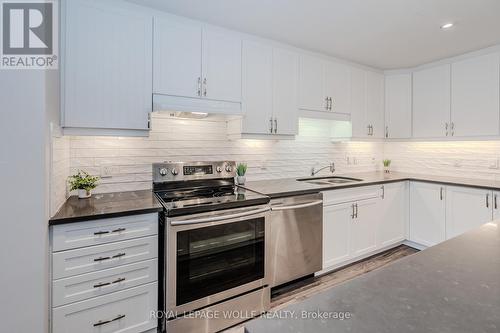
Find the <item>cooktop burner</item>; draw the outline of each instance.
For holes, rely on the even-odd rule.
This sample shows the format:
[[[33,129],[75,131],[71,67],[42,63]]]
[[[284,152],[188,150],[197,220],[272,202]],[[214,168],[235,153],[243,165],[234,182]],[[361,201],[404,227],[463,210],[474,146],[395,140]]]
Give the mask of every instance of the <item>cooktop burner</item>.
[[[178,162],[176,163],[161,163],[153,165],[153,189],[165,209],[166,216],[175,216],[242,207],[256,205],[267,204],[271,198],[234,185],[235,167],[235,162],[194,162],[186,163]]]

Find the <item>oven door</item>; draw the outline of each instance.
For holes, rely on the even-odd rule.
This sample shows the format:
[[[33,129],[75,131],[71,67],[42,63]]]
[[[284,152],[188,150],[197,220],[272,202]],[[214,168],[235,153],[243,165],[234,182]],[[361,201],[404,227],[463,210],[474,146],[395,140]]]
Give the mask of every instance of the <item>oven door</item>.
[[[166,310],[176,312],[179,316],[183,312],[195,310],[237,295],[254,290],[268,284],[266,276],[266,266],[269,262],[266,247],[267,240],[270,234],[267,220],[271,206],[265,205],[211,212],[172,218],[168,218],[165,230],[166,236],[165,276]]]

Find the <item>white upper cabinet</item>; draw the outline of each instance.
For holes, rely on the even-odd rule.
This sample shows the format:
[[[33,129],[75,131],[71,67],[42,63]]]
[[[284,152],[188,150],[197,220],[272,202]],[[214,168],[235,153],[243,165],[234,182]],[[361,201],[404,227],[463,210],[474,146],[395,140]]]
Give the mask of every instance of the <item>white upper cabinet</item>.
[[[242,124],[242,131],[245,133],[258,134],[271,134],[273,126],[273,48],[264,44],[248,41],[244,41],[243,46],[243,92],[242,105],[245,115]]]
[[[411,123],[412,101],[411,74],[399,74],[397,75],[389,75],[385,77],[385,138],[411,138]]]
[[[450,125],[450,65],[444,65],[428,69],[417,71],[413,73],[413,136],[417,138],[438,137],[444,137],[451,134]]]
[[[95,1],[75,0],[65,2],[65,22],[63,78],[61,83],[62,89],[62,126],[68,128],[148,130],[148,113],[152,111],[152,50],[153,22],[152,15],[148,15],[128,6],[115,6]]]
[[[154,93],[178,96],[195,97],[201,97],[202,31],[200,26],[169,19],[155,18],[154,44]]]
[[[306,55],[300,56],[300,85],[299,89],[300,93],[299,105],[300,109],[314,111],[323,111],[347,114],[351,113],[351,67],[331,61],[327,61],[317,57]]]
[[[351,68],[342,64],[331,62],[326,62],[325,94],[330,100],[330,105],[329,107],[330,111],[346,114],[351,114]]]
[[[302,55],[300,58],[300,71],[299,102],[299,107],[304,110],[321,111],[329,111],[329,106],[325,91],[325,62],[321,59],[310,56]]]
[[[274,48],[273,51],[273,115],[276,120],[275,129],[277,134],[288,135],[294,135],[298,133],[298,94],[299,72],[299,58],[297,54],[284,49]]]
[[[457,62],[452,64],[451,80],[452,98],[451,118],[452,134],[455,136],[478,136],[499,135],[500,118],[499,97],[500,87],[499,83],[500,77],[499,61],[500,59],[498,54],[490,54],[483,56],[477,57]]]
[[[378,73],[359,69],[352,69],[351,82],[352,99],[351,110],[352,132],[353,137],[360,138],[382,138],[384,135],[384,76]]]
[[[494,207],[494,199],[490,190],[453,186],[447,186],[446,191],[446,238],[449,239],[462,234],[492,220],[492,214]]]
[[[210,99],[234,102],[241,102],[241,53],[242,43],[241,39],[227,32],[223,32],[210,29],[203,29],[202,71],[203,96]]]

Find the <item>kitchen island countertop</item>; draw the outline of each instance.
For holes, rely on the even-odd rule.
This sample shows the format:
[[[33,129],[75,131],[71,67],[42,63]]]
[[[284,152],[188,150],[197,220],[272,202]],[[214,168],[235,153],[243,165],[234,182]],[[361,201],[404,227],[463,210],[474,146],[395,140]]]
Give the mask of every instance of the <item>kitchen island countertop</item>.
[[[371,272],[280,310],[282,319],[275,315],[250,321],[244,326],[247,333],[272,332],[276,333],[305,332],[352,332],[361,333],[384,332],[388,333],[411,332],[448,332],[459,333],[500,332],[500,229],[497,221],[488,223],[477,229],[402,259],[383,268]],[[331,318],[313,319],[316,313]],[[351,315],[349,319],[333,319],[339,316]],[[303,314],[311,319],[301,319]]]

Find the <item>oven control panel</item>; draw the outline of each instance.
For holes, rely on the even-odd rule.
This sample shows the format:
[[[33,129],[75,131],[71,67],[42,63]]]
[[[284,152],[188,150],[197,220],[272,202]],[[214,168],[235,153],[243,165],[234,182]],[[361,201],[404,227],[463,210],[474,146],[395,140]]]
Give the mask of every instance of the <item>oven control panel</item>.
[[[153,183],[159,183],[171,181],[176,181],[200,179],[234,178],[236,175],[236,162],[232,161],[228,161],[206,162],[201,161],[197,162],[176,162],[154,163],[153,166]]]

